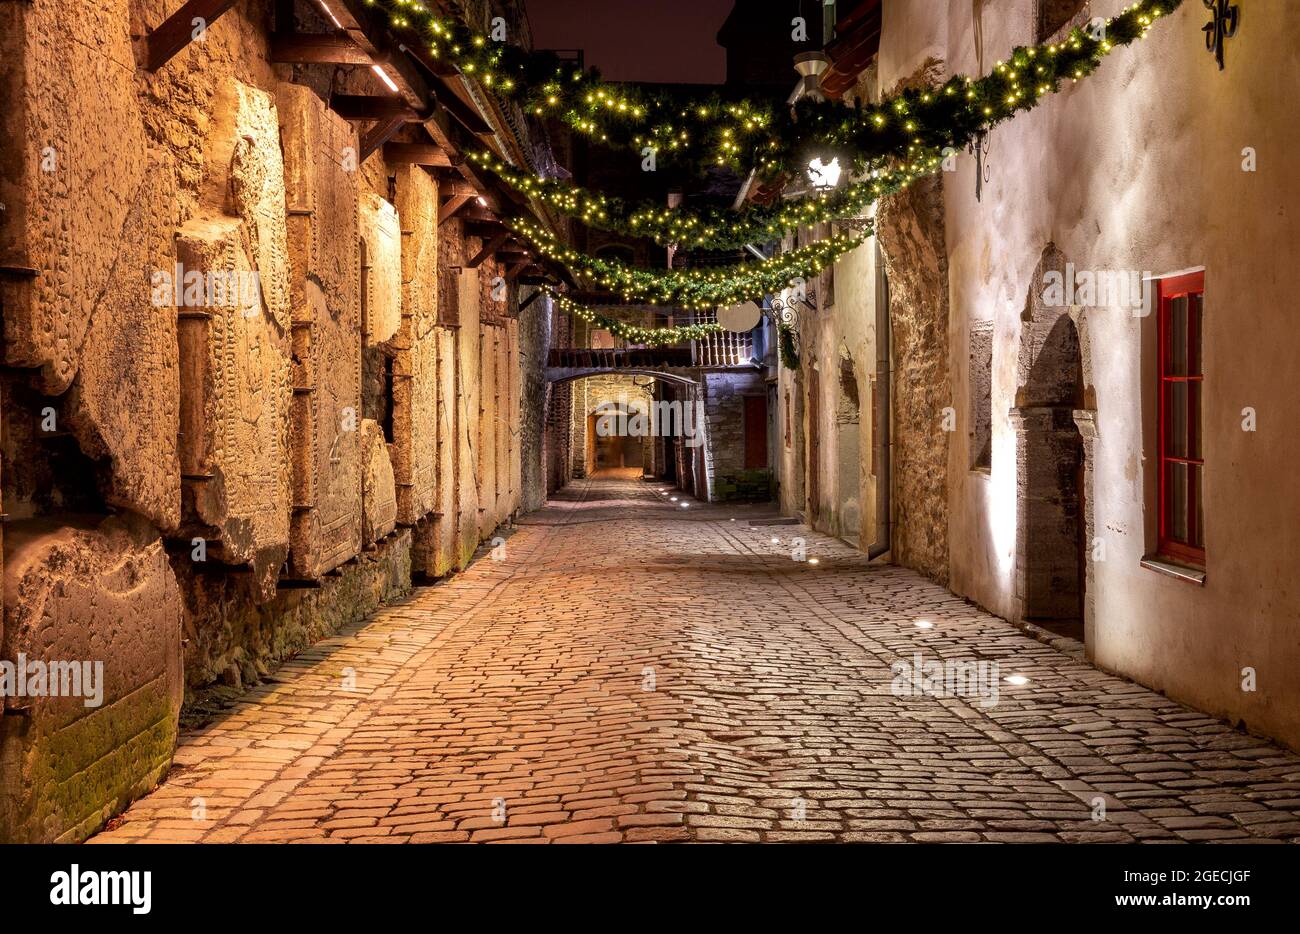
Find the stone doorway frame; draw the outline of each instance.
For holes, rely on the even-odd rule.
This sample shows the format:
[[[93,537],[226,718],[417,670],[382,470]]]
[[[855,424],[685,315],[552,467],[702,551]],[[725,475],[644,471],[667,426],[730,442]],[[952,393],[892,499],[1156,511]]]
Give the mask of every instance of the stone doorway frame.
[[[1082,452],[1081,486],[1079,492],[1083,542],[1082,569],[1082,609],[1085,646],[1090,654],[1094,643],[1096,579],[1095,472],[1098,428],[1087,310],[1079,306],[1047,306],[1043,300],[1045,276],[1049,271],[1066,273],[1066,258],[1054,243],[1048,242],[1033,273],[1021,318],[1022,326],[1017,348],[1016,402],[1009,412],[1009,420],[1016,437],[1016,538],[1012,601],[1017,621],[1026,622],[1029,575],[1027,490],[1030,467],[1028,452],[1032,435],[1060,429],[1056,407],[1037,406],[1024,397],[1030,374],[1047,339],[1063,318],[1069,317],[1078,339],[1082,406],[1071,410],[1071,418],[1081,440]]]

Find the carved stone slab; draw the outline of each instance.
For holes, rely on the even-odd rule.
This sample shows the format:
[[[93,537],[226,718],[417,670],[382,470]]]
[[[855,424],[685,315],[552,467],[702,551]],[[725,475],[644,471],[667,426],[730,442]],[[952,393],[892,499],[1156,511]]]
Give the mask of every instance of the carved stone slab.
[[[401,233],[397,212],[392,204],[372,192],[364,192],[360,202],[360,232],[365,244],[362,274],[364,278],[363,325],[367,346],[373,346],[388,341],[398,332],[401,321],[402,281]]]
[[[182,535],[208,539],[211,557],[231,565],[247,564],[254,570],[259,595],[269,599],[288,551],[290,514],[289,412],[291,400],[288,336],[265,312],[256,298],[231,305],[213,304],[188,311],[179,321],[181,430],[180,460],[184,483]],[[188,269],[231,274],[241,283],[252,270],[245,244],[246,225],[234,217],[195,219],[177,231],[177,260]]]
[[[361,439],[365,466],[363,496],[363,536],[366,542],[374,542],[385,537],[395,529],[397,518],[397,507],[392,466],[382,427],[372,419],[363,419],[361,423]]]
[[[416,570],[430,577],[441,577],[454,569],[456,560],[457,504],[456,440],[455,425],[456,401],[455,360],[456,330],[439,327],[430,335],[436,344],[436,397],[435,420],[436,442],[435,517],[416,526],[413,542],[413,563]]]
[[[87,456],[104,462],[101,476],[92,478],[108,502],[142,513],[164,528],[173,528],[179,517],[179,481],[176,460],[176,381],[175,320],[150,304],[150,270],[170,266],[170,238],[176,183],[169,165],[156,159],[141,114],[130,38],[123,26],[129,5],[119,0],[83,5],[71,16],[66,3],[40,2],[0,4],[0,99],[4,113],[0,153],[0,264],[35,270],[33,277],[0,277],[0,304],[4,309],[3,363],[32,370],[32,385],[48,395],[61,395],[78,382],[76,395],[63,401],[61,430],[71,430]]]
[[[413,338],[421,338],[427,335],[437,323],[438,245],[438,189],[436,180],[422,166],[402,165],[396,168],[396,206],[401,224],[402,246],[402,316],[414,319]]]
[[[316,579],[356,555],[361,550],[361,361],[358,259],[357,178],[354,166],[356,137],[349,123],[331,112],[310,88],[283,83],[277,94],[289,210],[288,239],[293,329],[293,395],[291,436],[294,509],[290,537],[290,572],[294,577]]]
[[[158,533],[139,517],[111,517],[94,526],[61,526],[38,519],[15,523],[7,530],[4,583],[6,614],[0,657],[27,665],[25,695],[16,697],[16,684],[5,693],[6,722],[26,728],[0,731],[0,842],[47,842],[80,838],[133,799],[149,791],[167,770],[175,743],[183,689],[181,654],[182,605],[175,577]],[[34,687],[35,663],[41,663],[46,679],[43,695]]]
[[[391,450],[397,487],[398,521],[412,526],[436,509],[437,451],[437,339],[434,333],[437,319],[437,185],[428,172],[418,166],[404,165],[397,168],[397,201],[402,230],[402,325],[392,343],[395,349],[393,399],[394,443]]]

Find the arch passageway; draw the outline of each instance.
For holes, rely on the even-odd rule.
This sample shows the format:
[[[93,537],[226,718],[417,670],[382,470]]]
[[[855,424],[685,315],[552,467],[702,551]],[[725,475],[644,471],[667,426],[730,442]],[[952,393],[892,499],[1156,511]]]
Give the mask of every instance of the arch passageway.
[[[184,733],[170,777],[95,841],[315,841],[665,840],[1078,841],[1284,839],[1300,836],[1299,758],[1084,662],[1068,640],[1039,641],[901,567],[870,565],[859,552],[802,526],[762,524],[771,507],[702,505],[663,485],[604,475],[575,482],[462,574],[384,609],[364,624],[316,645],[204,725]],[[951,662],[980,659],[961,692],[947,696],[909,674],[936,663],[950,681]]]

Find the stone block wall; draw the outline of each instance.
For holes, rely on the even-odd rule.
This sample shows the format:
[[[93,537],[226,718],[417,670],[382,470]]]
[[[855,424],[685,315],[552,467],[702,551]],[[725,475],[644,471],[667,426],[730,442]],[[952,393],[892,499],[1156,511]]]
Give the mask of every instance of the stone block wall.
[[[500,267],[462,268],[484,245],[455,219],[438,225],[439,179],[425,167],[387,163],[381,149],[358,165],[358,127],[329,110],[330,71],[268,62],[274,4],[261,0],[235,4],[161,70],[141,68],[139,37],[176,9],[163,0],[98,0],[70,9],[56,0],[0,4],[0,90],[9,131],[0,137],[0,264],[31,272],[0,278],[4,372],[0,376],[0,509],[13,519],[5,536],[0,656],[103,663],[104,700],[96,709],[6,695],[16,714],[0,718],[0,840],[80,839],[156,782],[169,766],[183,694],[245,687],[301,647],[407,591],[413,573],[436,576],[456,570],[525,503],[521,410],[542,410],[536,375],[525,381],[522,368],[545,361],[535,326],[521,339],[515,285],[496,291]],[[348,92],[375,93],[368,68],[341,79]],[[311,4],[297,4],[300,21],[319,15]],[[451,315],[441,291],[457,283]]]

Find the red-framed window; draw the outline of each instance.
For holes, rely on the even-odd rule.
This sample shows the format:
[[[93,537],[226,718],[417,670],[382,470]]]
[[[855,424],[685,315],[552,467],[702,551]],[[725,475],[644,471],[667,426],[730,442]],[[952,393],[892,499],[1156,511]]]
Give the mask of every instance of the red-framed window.
[[[1202,344],[1204,305],[1204,272],[1158,280],[1158,493],[1159,513],[1158,554],[1201,568],[1205,566],[1203,494],[1204,465],[1201,423],[1204,382]]]

